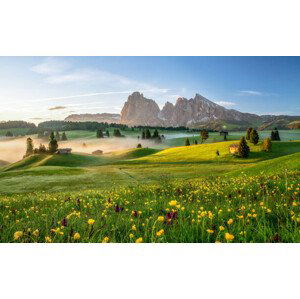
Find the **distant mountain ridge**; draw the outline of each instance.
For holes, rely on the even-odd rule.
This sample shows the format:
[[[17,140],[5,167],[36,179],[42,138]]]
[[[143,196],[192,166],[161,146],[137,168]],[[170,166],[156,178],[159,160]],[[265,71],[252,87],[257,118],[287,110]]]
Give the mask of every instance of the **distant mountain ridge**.
[[[193,98],[189,99],[182,97],[178,98],[175,104],[167,102],[161,110],[154,100],[144,97],[142,93],[138,92],[134,92],[129,96],[122,109],[121,114],[111,114],[107,113],[97,114],[76,114],[68,116],[65,120],[70,121],[92,121],[125,124],[131,126],[168,126],[204,127],[218,130],[228,125],[237,129],[243,129],[250,126],[257,127],[261,129],[266,129],[275,126],[279,128],[288,128],[289,122],[300,120],[299,116],[284,116],[266,115],[260,116],[255,114],[245,113],[232,109],[227,109],[213,102],[198,94]]]

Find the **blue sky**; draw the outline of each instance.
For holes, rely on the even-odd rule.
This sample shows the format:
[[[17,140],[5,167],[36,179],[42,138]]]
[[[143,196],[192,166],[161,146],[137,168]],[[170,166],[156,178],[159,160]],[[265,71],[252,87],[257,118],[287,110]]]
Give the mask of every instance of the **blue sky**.
[[[156,100],[161,108],[166,101],[175,103],[177,98],[181,96],[191,98],[197,93],[227,108],[258,114],[279,114],[300,115],[300,57],[0,57],[0,120],[11,120],[22,119],[34,122],[52,119],[63,119],[71,113],[101,113],[106,112],[119,113],[129,94],[134,91],[142,91],[146,97]]]

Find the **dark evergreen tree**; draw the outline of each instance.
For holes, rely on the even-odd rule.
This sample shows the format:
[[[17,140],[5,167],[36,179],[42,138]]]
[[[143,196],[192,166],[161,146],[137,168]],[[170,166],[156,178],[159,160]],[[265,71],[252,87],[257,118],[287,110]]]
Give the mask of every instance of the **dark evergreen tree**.
[[[205,141],[208,139],[209,135],[208,131],[204,129],[203,131],[202,129],[200,133],[201,137],[201,143],[205,142]]]
[[[249,146],[247,144],[245,137],[242,137],[240,140],[238,147],[238,155],[243,158],[247,158],[249,156],[250,150]]]
[[[276,139],[275,133],[272,129],[270,139],[273,141],[277,140]]]
[[[157,129],[155,129],[155,130],[152,137],[154,139],[159,137],[159,133]]]
[[[250,134],[250,142],[254,144],[255,145],[257,144],[259,140],[259,136],[256,130],[254,129],[253,129]]]
[[[61,140],[60,135],[58,131],[56,131],[55,139],[58,141],[60,141]]]
[[[280,141],[281,140],[279,134],[279,132],[277,128],[275,128],[273,133],[273,130],[271,133],[271,140],[276,141]]]
[[[96,133],[96,137],[99,138],[103,138],[103,136],[104,138],[103,133],[101,129],[97,129]]]
[[[68,139],[65,132],[63,132],[62,135],[61,140],[63,141],[67,141]]]
[[[109,130],[106,130],[106,135],[109,139],[110,135]]]
[[[44,154],[47,153],[47,149],[46,149],[45,145],[41,144],[40,145],[38,149],[38,153],[40,154]]]
[[[13,137],[14,136],[12,132],[11,131],[7,131],[6,135],[4,136],[9,137]]]
[[[246,140],[250,140],[251,133],[253,129],[253,127],[252,129],[251,127],[247,129],[246,134]]]
[[[185,146],[190,146],[190,143],[189,138],[186,138],[185,142]]]
[[[58,145],[57,141],[54,136],[54,134],[55,133],[51,132],[49,140],[49,153],[53,154],[57,151],[58,147]]]
[[[26,152],[25,156],[29,156],[33,154],[34,152],[33,140],[31,138],[27,138],[26,145]]]
[[[196,145],[198,144],[198,143],[196,139],[194,141],[195,146]]]
[[[137,148],[142,148],[142,145],[139,143],[137,146]]]
[[[270,138],[266,138],[265,140],[264,138],[263,145],[263,150],[267,152],[269,152],[271,149],[272,145],[271,140]]]
[[[219,156],[220,155],[219,150],[216,150],[216,155]]]
[[[116,137],[122,137],[122,135],[119,129],[114,129],[113,136]]]
[[[146,129],[145,138],[147,139],[151,139],[151,133],[149,129]]]
[[[146,134],[144,130],[142,132],[142,139],[145,139],[146,138]]]

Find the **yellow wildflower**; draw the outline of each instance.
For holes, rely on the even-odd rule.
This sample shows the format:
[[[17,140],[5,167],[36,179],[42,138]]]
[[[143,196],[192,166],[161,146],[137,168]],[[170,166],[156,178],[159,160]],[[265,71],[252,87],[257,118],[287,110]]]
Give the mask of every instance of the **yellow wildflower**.
[[[208,229],[207,228],[207,232],[210,234],[213,234],[214,232],[214,230]]]
[[[156,236],[161,237],[164,233],[164,229],[159,230],[156,234]]]
[[[132,228],[133,231],[136,231],[137,230],[135,225],[133,225]]]
[[[163,217],[165,216],[158,216],[157,221],[162,222],[163,222],[165,218]]]
[[[230,225],[233,223],[233,219],[229,219],[227,222],[229,226]]]
[[[32,234],[36,237],[40,236],[39,235],[39,231],[37,228],[35,231],[34,230]]]
[[[17,240],[23,236],[23,232],[21,231],[16,231],[14,234],[14,240]]]
[[[225,229],[224,226],[219,226],[219,230],[222,231]]]
[[[177,201],[175,200],[171,200],[169,203],[170,206],[172,207],[177,205]]]
[[[135,243],[143,243],[143,238],[141,237],[137,239],[136,239]]]
[[[80,238],[80,234],[77,232],[76,232],[73,237],[75,241],[76,240],[79,240]]]
[[[47,236],[46,235],[45,240],[47,243],[51,243],[52,241],[53,240],[49,237]]]
[[[108,243],[109,241],[109,236],[108,238],[107,236],[103,238],[102,243]]]
[[[88,219],[88,223],[89,225],[93,225],[95,222],[95,220],[93,219]]]
[[[232,241],[234,239],[234,235],[233,235],[229,233],[225,233],[225,239],[228,241]]]

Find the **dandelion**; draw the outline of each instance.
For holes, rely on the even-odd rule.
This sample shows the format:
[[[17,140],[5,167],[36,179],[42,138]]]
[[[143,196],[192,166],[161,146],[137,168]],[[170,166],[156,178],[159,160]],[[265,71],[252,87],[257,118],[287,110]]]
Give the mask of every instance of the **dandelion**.
[[[214,230],[208,229],[207,228],[207,233],[212,234],[214,233]]]
[[[77,232],[76,232],[73,237],[75,241],[76,240],[79,240],[80,238],[80,234]]]
[[[232,241],[234,239],[234,235],[233,235],[229,233],[225,233],[225,239],[228,241]]]
[[[88,219],[88,223],[89,225],[93,225],[95,222],[95,220],[93,219]]]
[[[225,230],[225,227],[223,226],[219,226],[219,230],[221,231]]]
[[[175,200],[171,200],[169,203],[170,206],[173,207],[177,205],[177,201]]]
[[[143,243],[143,238],[141,237],[137,239],[136,239],[135,243]]]
[[[45,239],[46,243],[52,243],[52,239],[48,236],[46,236]]]
[[[233,223],[233,219],[229,219],[227,222],[228,225],[231,225]]]
[[[135,225],[133,225],[132,228],[133,231],[136,231],[137,230]]]
[[[108,243],[109,241],[109,236],[108,238],[107,236],[103,238],[102,243]]]
[[[164,216],[158,216],[157,221],[162,222],[164,222],[164,218],[165,220]]]
[[[17,240],[23,236],[23,232],[21,231],[16,231],[14,234],[14,240]]]
[[[156,234],[156,236],[161,237],[164,233],[164,229],[159,230]]]
[[[40,236],[39,235],[39,231],[37,228],[35,231],[34,230],[32,234],[36,237]]]
[[[131,233],[129,236],[131,239],[134,237],[134,234]]]

